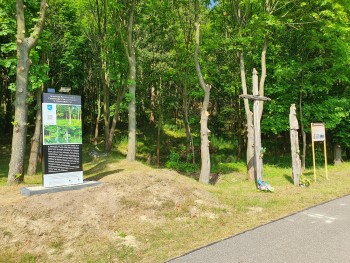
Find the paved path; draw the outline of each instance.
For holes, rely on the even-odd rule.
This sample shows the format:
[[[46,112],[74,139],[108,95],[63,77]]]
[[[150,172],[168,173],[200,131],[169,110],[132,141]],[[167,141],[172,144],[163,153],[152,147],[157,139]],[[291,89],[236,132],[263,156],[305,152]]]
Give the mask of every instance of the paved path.
[[[258,263],[266,262],[291,263],[322,263],[326,262],[345,263],[350,263],[350,195],[311,208],[257,228],[232,237],[220,242],[212,244],[175,259],[169,261],[169,263],[245,263],[251,262]]]

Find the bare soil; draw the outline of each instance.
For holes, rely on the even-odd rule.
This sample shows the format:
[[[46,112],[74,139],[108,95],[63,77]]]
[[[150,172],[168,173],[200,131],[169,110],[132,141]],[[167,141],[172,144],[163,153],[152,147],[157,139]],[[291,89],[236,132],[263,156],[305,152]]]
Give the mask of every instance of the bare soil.
[[[0,188],[0,262],[152,262],[156,261],[153,246],[162,243],[157,236],[157,232],[162,232],[163,226],[169,227],[169,220],[180,222],[192,217],[201,217],[210,220],[218,216],[209,209],[220,209],[220,205],[217,199],[208,192],[199,187],[195,180],[181,176],[174,171],[163,169],[154,169],[137,162],[121,161],[91,168],[89,173],[96,175],[90,179],[97,179],[104,183],[100,186],[73,191],[69,191],[24,197],[20,193],[21,186]],[[164,255],[157,259],[161,262],[170,255]]]

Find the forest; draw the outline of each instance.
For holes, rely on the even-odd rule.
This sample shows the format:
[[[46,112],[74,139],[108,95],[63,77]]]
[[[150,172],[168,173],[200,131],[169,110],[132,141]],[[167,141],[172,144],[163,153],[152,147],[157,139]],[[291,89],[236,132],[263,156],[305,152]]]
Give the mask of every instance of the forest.
[[[84,147],[97,149],[107,153],[118,150],[123,145],[126,160],[139,160],[158,166],[163,166],[198,173],[200,182],[208,182],[210,175],[220,163],[246,162],[248,177],[252,178],[249,161],[252,154],[252,102],[239,96],[253,94],[253,69],[257,71],[259,96],[265,96],[271,100],[260,104],[261,138],[265,163],[291,166],[289,112],[291,104],[295,104],[299,123],[300,155],[303,167],[312,165],[310,123],[323,122],[326,128],[328,159],[330,163],[349,160],[350,156],[350,1],[344,0],[96,0],[1,0],[0,5],[0,117],[1,143],[13,141],[8,176],[8,184],[22,182],[25,174],[36,174],[40,151],[41,115],[41,94],[52,87],[58,93],[62,87],[70,88],[70,94],[82,96],[82,134]],[[317,160],[322,163],[323,151],[321,147],[316,147]]]

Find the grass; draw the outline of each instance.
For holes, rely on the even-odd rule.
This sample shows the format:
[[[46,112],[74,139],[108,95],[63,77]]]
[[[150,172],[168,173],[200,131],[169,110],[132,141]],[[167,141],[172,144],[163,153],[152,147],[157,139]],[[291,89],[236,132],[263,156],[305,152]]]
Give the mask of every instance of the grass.
[[[125,238],[129,235],[135,236],[141,245],[137,248],[113,244],[108,241],[100,240],[95,250],[87,254],[83,262],[111,262],[115,260],[119,262],[161,262],[212,242],[220,240],[315,205],[350,193],[350,163],[343,163],[337,166],[329,165],[329,180],[326,179],[324,167],[317,166],[317,183],[313,179],[313,170],[309,168],[304,173],[304,177],[311,181],[311,185],[305,188],[295,187],[291,180],[291,168],[285,165],[270,163],[264,166],[264,177],[275,189],[275,193],[257,191],[253,182],[247,181],[245,173],[245,164],[241,162],[226,162],[220,159],[213,168],[213,172],[219,174],[215,184],[207,185],[199,184],[191,177],[180,175],[172,180],[179,185],[176,195],[183,195],[200,191],[206,193],[215,200],[215,205],[199,202],[198,198],[189,197],[177,207],[177,203],[173,199],[165,200],[161,206],[155,207],[148,206],[143,203],[143,196],[123,197],[120,201],[125,208],[125,216],[115,223],[114,230],[120,238]],[[118,172],[117,170],[109,170],[109,165],[119,161],[123,155],[115,151],[107,158],[91,161],[88,156],[88,146],[84,151],[84,173],[86,178],[97,180],[107,175]],[[0,262],[41,262],[40,255],[27,254],[19,255],[14,251],[12,255],[4,253],[0,255],[7,257]],[[147,225],[136,220],[131,220],[133,211],[151,210],[159,222]],[[0,167],[0,186],[6,184],[9,155],[4,146],[1,150]],[[25,176],[25,184],[41,184],[41,174],[31,177]],[[64,244],[62,240],[53,240],[50,244],[51,249],[61,250]],[[120,144],[119,152],[124,152],[125,142]],[[157,183],[162,184],[162,176]],[[224,146],[229,149],[229,144]],[[154,169],[154,174],[159,170]],[[142,142],[143,146],[148,145]],[[219,143],[219,139],[214,139]]]
[[[149,226],[146,230],[143,225],[127,220],[119,223],[123,226],[124,233],[130,233],[139,238],[140,242],[144,244],[140,250],[117,250],[113,249],[103,252],[126,262],[162,262],[168,259],[182,254],[188,251],[239,233],[309,207],[350,193],[350,163],[344,163],[338,166],[329,165],[329,181],[325,177],[324,168],[318,166],[318,181],[313,183],[313,170],[306,170],[304,175],[312,180],[310,187],[305,188],[295,187],[290,180],[291,169],[270,165],[265,166],[265,179],[276,188],[274,193],[257,191],[253,183],[246,180],[245,173],[245,167],[242,163],[230,164],[231,171],[221,175],[215,185],[201,185],[186,177],[181,178],[187,183],[193,184],[217,198],[219,206],[197,205],[199,215],[190,216],[191,210],[196,200],[191,200],[183,204],[180,210],[173,210],[174,204],[170,202],[158,210],[154,210],[155,215],[163,219],[161,226]],[[127,205],[135,209],[144,207],[137,200],[121,200]],[[213,215],[212,217],[200,215]]]

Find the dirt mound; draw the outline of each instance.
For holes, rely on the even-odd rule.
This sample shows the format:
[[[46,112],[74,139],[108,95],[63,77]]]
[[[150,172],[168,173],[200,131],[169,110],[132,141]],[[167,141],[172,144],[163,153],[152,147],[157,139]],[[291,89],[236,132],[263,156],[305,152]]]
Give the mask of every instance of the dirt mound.
[[[200,189],[194,180],[180,176],[176,172],[163,169],[153,169],[140,163],[121,162],[107,164],[103,172],[95,174],[104,184],[93,188],[25,197],[20,196],[18,187],[9,188],[3,193],[0,203],[0,246],[3,250],[0,255],[4,262],[17,261],[24,257],[33,258],[39,262],[81,262],[92,261],[106,254],[106,249],[130,248],[136,250],[146,250],[148,245],[146,238],[148,232],[161,227],[169,220],[181,220],[192,217],[201,217],[214,218],[216,215],[200,208],[204,206],[213,207],[219,207],[218,201],[209,193]],[[116,256],[111,256],[106,260],[114,262],[123,261],[123,257],[118,252]],[[137,234],[144,233],[144,237]]]

